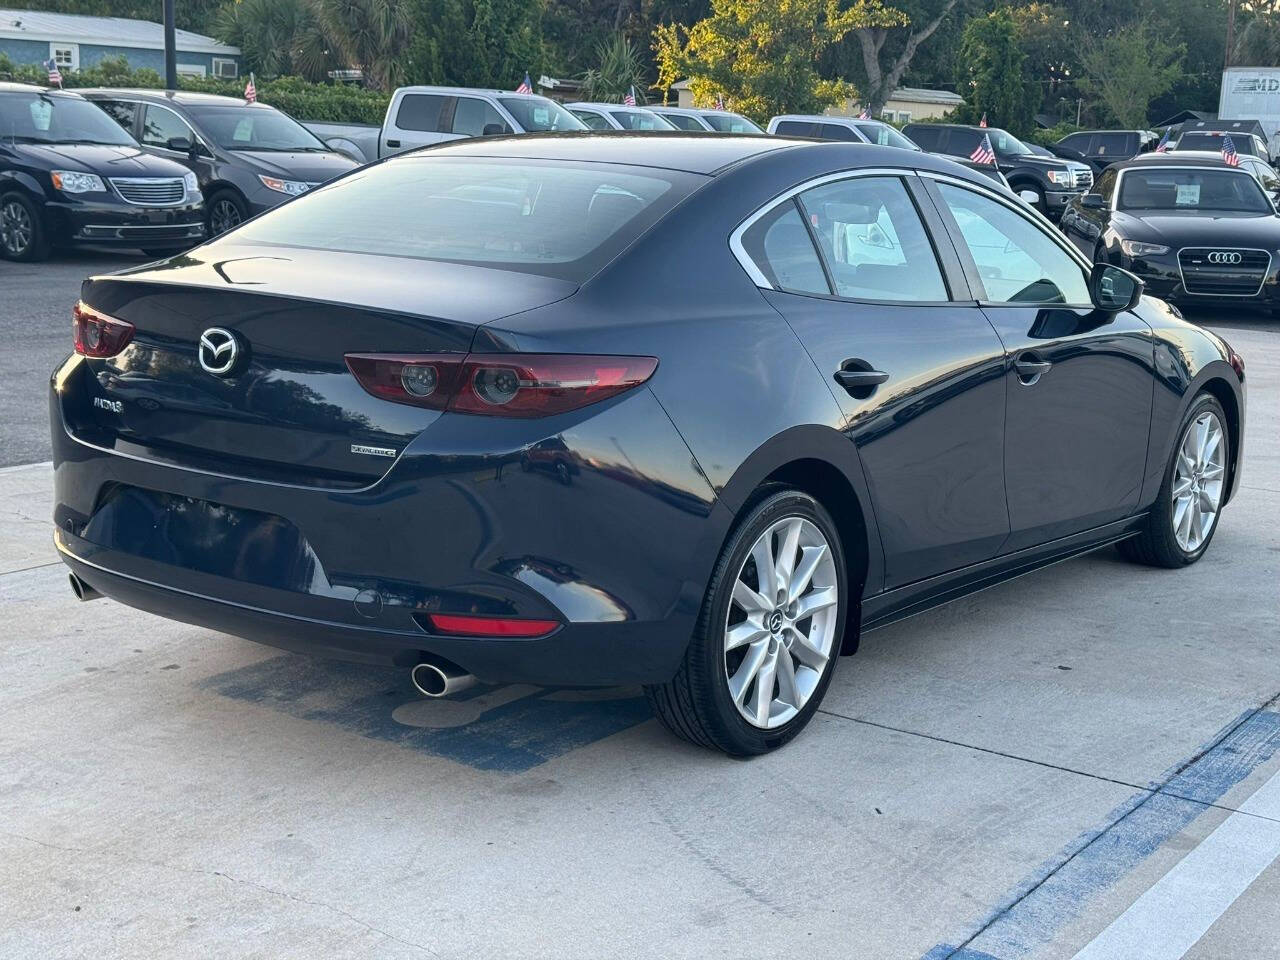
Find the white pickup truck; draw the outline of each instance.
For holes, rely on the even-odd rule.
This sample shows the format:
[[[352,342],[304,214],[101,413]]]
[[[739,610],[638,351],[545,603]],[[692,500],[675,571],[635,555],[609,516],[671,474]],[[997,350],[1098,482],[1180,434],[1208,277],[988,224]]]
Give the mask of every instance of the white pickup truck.
[[[585,124],[558,103],[540,95],[470,88],[411,86],[397,89],[393,94],[382,126],[317,122],[303,124],[331,148],[360,162],[370,162],[402,151],[460,138],[525,133],[587,129]]]

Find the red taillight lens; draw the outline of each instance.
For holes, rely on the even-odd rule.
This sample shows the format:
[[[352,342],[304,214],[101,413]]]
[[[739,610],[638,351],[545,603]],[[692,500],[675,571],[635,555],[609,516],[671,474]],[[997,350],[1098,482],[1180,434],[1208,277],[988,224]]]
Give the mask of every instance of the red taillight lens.
[[[107,358],[120,353],[133,337],[135,328],[132,324],[101,314],[82,302],[77,302],[73,310],[73,323],[75,352],[86,357]]]
[[[351,354],[345,357],[349,370],[369,393],[394,402],[462,413],[522,418],[540,417],[569,411],[612,397],[647,381],[659,365],[653,357],[507,354],[447,354],[423,355]]]
[[[442,634],[468,636],[531,638],[544,636],[554,631],[560,624],[555,620],[501,618],[467,615],[451,615],[434,613],[426,615],[432,631]]]

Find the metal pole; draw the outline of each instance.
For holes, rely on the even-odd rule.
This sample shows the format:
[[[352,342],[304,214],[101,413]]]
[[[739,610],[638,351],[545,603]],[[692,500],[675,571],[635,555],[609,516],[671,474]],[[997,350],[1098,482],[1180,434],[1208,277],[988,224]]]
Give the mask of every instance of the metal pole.
[[[178,85],[176,63],[175,16],[175,0],[163,0],[164,33],[165,81],[167,90],[176,90]]]
[[[1224,70],[1230,68],[1231,64],[1234,43],[1236,8],[1237,5],[1236,0],[1230,0],[1227,15],[1226,36],[1224,56]]]

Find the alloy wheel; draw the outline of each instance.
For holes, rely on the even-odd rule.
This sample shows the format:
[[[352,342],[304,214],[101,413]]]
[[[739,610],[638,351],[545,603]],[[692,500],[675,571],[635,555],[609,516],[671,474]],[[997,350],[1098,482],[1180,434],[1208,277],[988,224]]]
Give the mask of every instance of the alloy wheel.
[[[211,234],[219,235],[233,228],[242,222],[240,212],[233,201],[226,199],[222,199],[215,203],[211,212]]]
[[[32,241],[33,225],[28,211],[18,201],[9,201],[0,211],[0,242],[11,256],[20,256],[25,253]]]
[[[1212,530],[1220,507],[1225,475],[1225,449],[1222,426],[1217,415],[1211,411],[1205,411],[1193,420],[1186,429],[1179,447],[1172,486],[1172,523],[1176,543],[1185,553],[1193,553],[1202,546]]]
[[[755,728],[772,729],[789,722],[802,710],[819,685],[833,653],[840,598],[836,564],[830,546],[820,529],[808,519],[793,516],[775,522],[757,539],[736,575],[724,631],[724,670],[731,698],[742,717]]]

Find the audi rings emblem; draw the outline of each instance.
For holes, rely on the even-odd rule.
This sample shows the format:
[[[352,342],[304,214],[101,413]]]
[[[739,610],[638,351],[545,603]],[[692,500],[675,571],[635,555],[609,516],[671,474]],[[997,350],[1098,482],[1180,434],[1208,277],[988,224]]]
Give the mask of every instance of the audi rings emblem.
[[[199,365],[207,372],[217,376],[226,377],[232,374],[245,351],[237,335],[227,329],[214,327],[205,330],[200,336],[198,352]]]
[[[1207,259],[1207,263],[1218,265],[1239,265],[1242,261],[1242,253],[1233,251],[1213,251],[1208,254]]]

